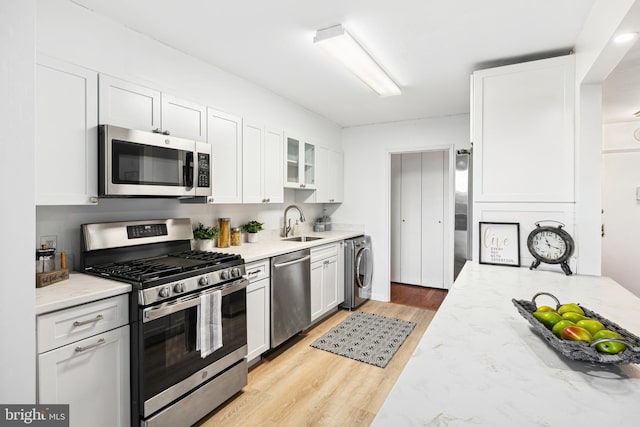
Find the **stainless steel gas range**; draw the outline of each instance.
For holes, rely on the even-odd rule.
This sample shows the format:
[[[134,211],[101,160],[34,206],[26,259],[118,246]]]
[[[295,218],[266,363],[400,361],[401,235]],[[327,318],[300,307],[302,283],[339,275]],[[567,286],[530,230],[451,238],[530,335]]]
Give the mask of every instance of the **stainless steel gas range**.
[[[130,303],[131,341],[131,370],[132,426],[190,426],[242,389],[247,382],[246,273],[243,259],[238,255],[191,250],[192,227],[190,219],[159,220],[82,224],[83,252],[82,266],[85,273],[129,283],[133,286]]]

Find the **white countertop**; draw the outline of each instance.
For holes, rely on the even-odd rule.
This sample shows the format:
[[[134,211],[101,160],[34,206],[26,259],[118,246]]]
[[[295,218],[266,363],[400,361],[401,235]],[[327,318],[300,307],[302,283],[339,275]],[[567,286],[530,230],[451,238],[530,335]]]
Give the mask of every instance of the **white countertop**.
[[[244,242],[238,246],[230,246],[227,248],[220,248],[216,247],[211,250],[217,252],[232,253],[241,255],[246,263],[248,263],[294,251],[314,247],[363,235],[362,231],[333,231],[304,233],[305,236],[309,236],[322,237],[322,239],[305,242],[282,241],[281,239],[266,239],[253,243]]]
[[[640,335],[640,299],[612,280],[604,277],[582,276],[566,276],[560,273],[509,267],[491,266],[468,262],[456,281],[374,421],[373,426],[468,426],[564,426],[637,426],[640,422],[640,365],[624,365],[606,366],[573,361],[559,354],[534,332],[512,303],[511,298],[529,300],[539,291],[546,291],[555,295],[562,303],[577,302],[621,326],[636,335]],[[536,299],[538,305],[555,305],[546,296]]]
[[[70,307],[129,292],[133,289],[131,285],[112,280],[75,272],[70,274],[70,279],[41,288],[36,288],[36,311],[37,315]],[[283,241],[279,239],[267,239],[252,243],[243,242],[241,246],[231,246],[227,248],[213,248],[213,251],[240,254],[247,263],[302,249],[309,248],[350,238],[364,234],[357,231],[329,231],[305,233],[304,235],[322,237],[322,239],[305,242],[297,242]]]
[[[101,278],[81,273],[71,272],[68,280],[63,281],[41,288],[36,288],[36,315],[42,314],[94,301],[105,298],[130,292],[131,290],[131,285],[113,280]]]

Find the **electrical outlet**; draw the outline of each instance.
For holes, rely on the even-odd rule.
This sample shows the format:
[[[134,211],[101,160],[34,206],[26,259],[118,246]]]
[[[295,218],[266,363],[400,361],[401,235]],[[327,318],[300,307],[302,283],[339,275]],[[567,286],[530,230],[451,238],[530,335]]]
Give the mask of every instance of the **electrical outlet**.
[[[56,249],[57,247],[57,236],[53,235],[48,235],[50,236],[41,236],[40,239],[40,244],[42,245],[46,245],[47,250],[48,249]]]

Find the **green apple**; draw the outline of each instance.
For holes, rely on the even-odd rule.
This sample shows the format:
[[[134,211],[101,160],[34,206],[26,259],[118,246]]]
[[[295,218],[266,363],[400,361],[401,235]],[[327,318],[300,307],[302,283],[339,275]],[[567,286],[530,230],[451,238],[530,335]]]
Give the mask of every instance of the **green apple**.
[[[575,323],[570,321],[570,320],[563,319],[558,322],[553,326],[552,330],[553,334],[557,336],[558,338],[562,338],[561,337],[562,330],[568,326],[575,326]]]
[[[549,306],[544,305],[539,307],[535,310],[538,312],[555,311],[556,311],[555,309]]]
[[[588,343],[592,342],[592,337],[588,330],[578,326],[568,326],[563,329],[561,335],[562,339],[576,341],[580,341]]]
[[[617,342],[610,341],[596,344],[596,348],[598,352],[609,354],[618,354],[626,349],[626,345],[621,343]],[[604,329],[597,332],[593,335],[593,341],[605,338],[611,338],[622,339],[623,337],[619,334],[610,330]]]
[[[596,320],[592,319],[584,319],[577,322],[576,321],[576,325],[585,329],[586,329],[593,335],[597,332],[601,330],[605,329],[604,325],[600,322]]]
[[[576,323],[581,320],[585,320],[589,318],[581,314],[574,312],[565,312],[560,316],[564,319],[569,320],[575,323]]]
[[[561,315],[565,313],[571,312],[576,313],[583,315],[585,315],[584,311],[582,309],[578,304],[572,303],[567,303],[569,304],[564,304],[559,307],[557,311]]]
[[[546,327],[551,330],[556,323],[562,320],[562,318],[559,314],[554,311],[543,311],[541,312],[537,311],[532,314],[538,320]]]

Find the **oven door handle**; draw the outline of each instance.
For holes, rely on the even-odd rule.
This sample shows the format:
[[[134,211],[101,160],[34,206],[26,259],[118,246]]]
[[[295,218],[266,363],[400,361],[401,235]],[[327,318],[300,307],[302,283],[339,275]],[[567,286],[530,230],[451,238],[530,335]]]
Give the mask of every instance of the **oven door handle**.
[[[188,308],[194,307],[200,304],[200,296],[217,290],[221,290],[223,297],[232,293],[243,289],[247,287],[249,283],[248,279],[244,277],[235,281],[225,285],[211,289],[205,290],[196,294],[183,297],[173,301],[164,303],[157,306],[147,308],[143,310],[143,323],[151,321]]]

